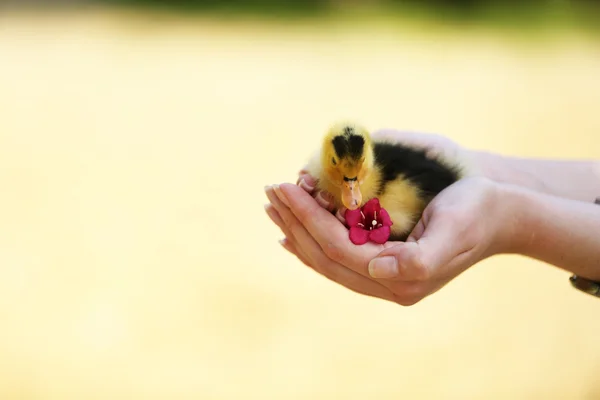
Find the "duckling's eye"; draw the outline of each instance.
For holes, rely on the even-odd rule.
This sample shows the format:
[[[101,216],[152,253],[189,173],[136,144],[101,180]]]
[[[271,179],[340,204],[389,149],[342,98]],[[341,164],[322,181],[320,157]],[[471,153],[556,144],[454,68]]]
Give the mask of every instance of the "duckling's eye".
[[[334,166],[335,165],[337,164],[335,158],[332,158],[332,162]]]

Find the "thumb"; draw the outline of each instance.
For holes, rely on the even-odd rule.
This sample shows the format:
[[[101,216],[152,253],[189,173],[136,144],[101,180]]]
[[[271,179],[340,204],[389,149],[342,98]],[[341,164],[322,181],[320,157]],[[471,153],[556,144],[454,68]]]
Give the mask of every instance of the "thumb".
[[[388,248],[379,253],[369,264],[369,274],[374,278],[410,281],[420,281],[432,279],[458,255],[463,252],[461,238],[456,233],[456,226],[448,221],[432,218],[427,226],[419,223],[423,230],[419,237],[412,235],[407,241]]]

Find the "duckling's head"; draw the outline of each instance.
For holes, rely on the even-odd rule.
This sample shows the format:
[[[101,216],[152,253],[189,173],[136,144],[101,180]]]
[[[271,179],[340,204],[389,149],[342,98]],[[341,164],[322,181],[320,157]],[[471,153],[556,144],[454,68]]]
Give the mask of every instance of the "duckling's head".
[[[370,135],[366,129],[356,124],[343,122],[336,124],[330,128],[324,138],[321,159],[323,166],[323,179],[327,179],[329,183],[340,190],[342,204],[348,209],[353,210],[359,208],[363,202],[360,187],[371,171],[373,166],[373,155]]]

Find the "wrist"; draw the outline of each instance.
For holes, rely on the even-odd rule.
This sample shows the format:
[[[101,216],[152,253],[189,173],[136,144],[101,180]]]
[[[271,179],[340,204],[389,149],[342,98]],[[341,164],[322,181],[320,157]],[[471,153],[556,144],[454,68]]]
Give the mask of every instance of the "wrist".
[[[525,254],[533,236],[531,232],[535,232],[534,227],[535,221],[532,220],[530,209],[535,207],[532,195],[533,191],[525,189],[513,184],[493,182],[495,189],[494,193],[496,206],[494,208],[494,214],[496,222],[495,235],[492,248],[493,254]]]
[[[497,196],[505,203],[506,219],[503,232],[504,238],[502,253],[517,254],[547,263],[582,277],[595,281],[600,281],[600,270],[598,266],[598,239],[592,234],[600,224],[600,213],[595,209],[598,205],[558,197],[511,185],[499,185],[501,193]]]
[[[505,184],[499,184],[501,193],[498,197],[504,202],[505,222],[505,233],[506,237],[505,242],[504,253],[517,254],[524,256],[536,258],[540,246],[549,240],[544,238],[544,233],[549,229],[545,224],[545,216],[555,214],[555,211],[551,209],[551,204],[548,203],[549,195],[515,185]]]

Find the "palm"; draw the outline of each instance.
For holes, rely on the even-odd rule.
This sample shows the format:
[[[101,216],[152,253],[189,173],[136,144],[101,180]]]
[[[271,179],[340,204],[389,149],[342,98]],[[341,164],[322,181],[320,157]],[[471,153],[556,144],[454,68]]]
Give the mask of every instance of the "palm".
[[[313,177],[307,174],[307,170],[303,168],[299,173],[298,183],[316,199],[316,203],[330,213],[319,213],[319,219],[324,230],[332,233],[331,240],[323,247],[324,252],[342,264],[351,264],[353,269],[366,270],[369,262],[384,250],[396,246],[404,242],[388,242],[381,244],[369,242],[363,245],[355,245],[351,243],[343,215],[346,209],[335,210],[325,199],[328,197],[313,189],[317,183]],[[444,157],[456,159],[462,156],[463,149],[455,142],[441,135],[410,132],[384,129],[377,131],[372,134],[373,139],[383,139],[393,141],[426,150],[428,157]],[[409,239],[411,241],[418,239],[423,232],[424,222],[428,219],[424,217]],[[432,207],[428,207],[424,213],[430,213]],[[335,214],[335,218],[330,217]]]
[[[280,192],[276,197],[273,191],[267,189],[267,195],[274,207],[268,210],[270,217],[282,230],[285,236],[284,247],[307,265],[328,278],[356,292],[389,300],[405,305],[413,304],[430,294],[438,290],[468,267],[481,258],[491,240],[483,231],[493,229],[481,222],[480,216],[489,213],[490,184],[477,178],[465,178],[452,185],[438,195],[427,207],[406,242],[388,242],[384,244],[369,242],[362,245],[354,245],[350,239],[343,215],[345,210],[334,210],[324,194],[316,191],[316,181],[302,169],[297,185],[283,184],[279,187]],[[439,135],[383,130],[372,135],[381,138],[426,150],[428,157],[448,158],[470,163],[469,153],[453,141]],[[373,260],[394,260],[391,269],[378,267]],[[476,175],[471,168],[467,165],[467,175]],[[281,200],[282,196],[286,198],[285,205]]]
[[[355,269],[359,269],[366,270],[370,260],[377,256],[380,252],[400,242],[387,242],[383,244],[368,242],[362,245],[355,245],[350,241],[348,229],[345,224],[326,210],[323,209],[319,210],[315,210],[319,221],[319,227],[312,228],[324,234],[317,234],[324,239],[319,241],[326,254],[330,255],[333,259],[343,264],[348,264]],[[315,201],[314,208],[320,207]]]

